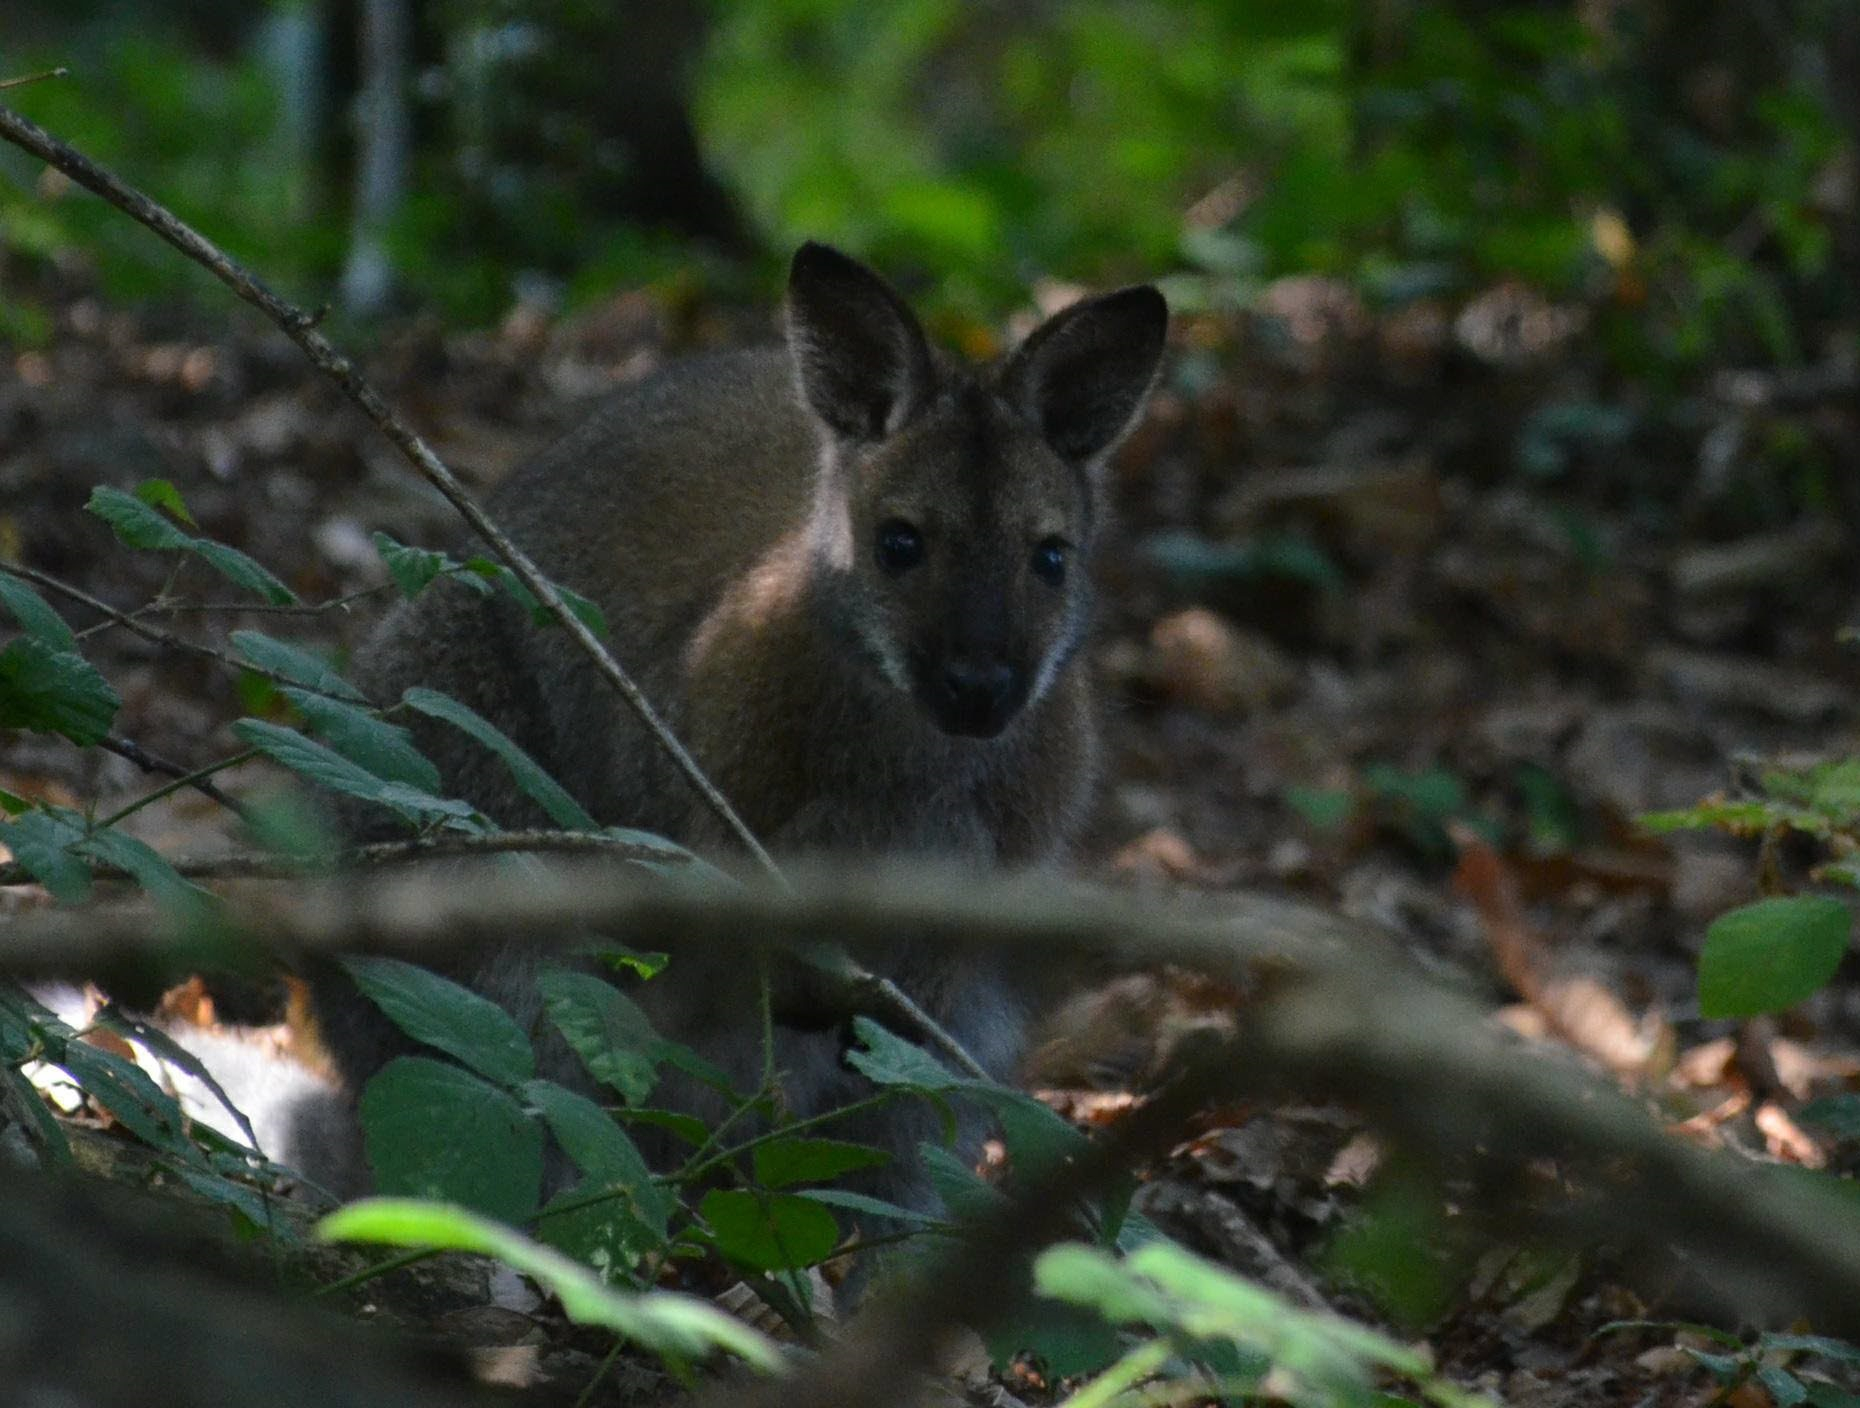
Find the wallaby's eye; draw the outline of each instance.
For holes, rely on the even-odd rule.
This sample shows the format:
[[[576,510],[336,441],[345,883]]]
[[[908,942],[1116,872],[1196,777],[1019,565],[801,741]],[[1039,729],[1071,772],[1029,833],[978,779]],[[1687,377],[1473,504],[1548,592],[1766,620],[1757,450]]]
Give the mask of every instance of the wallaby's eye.
[[[900,575],[920,563],[924,556],[925,544],[921,532],[914,526],[900,519],[888,519],[879,526],[876,547],[876,559],[881,569],[891,575]]]
[[[1056,537],[1049,537],[1038,544],[1034,551],[1031,563],[1035,575],[1051,586],[1057,587],[1063,583],[1067,570],[1068,547],[1064,541]]]

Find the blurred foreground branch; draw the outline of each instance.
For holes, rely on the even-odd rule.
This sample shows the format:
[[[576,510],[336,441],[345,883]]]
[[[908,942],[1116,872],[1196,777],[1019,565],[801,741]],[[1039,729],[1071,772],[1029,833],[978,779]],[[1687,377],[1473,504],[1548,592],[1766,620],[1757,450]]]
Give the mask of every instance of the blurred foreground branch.
[[[1347,1100],[1405,1149],[1476,1166],[1501,1187],[1534,1160],[1581,1168],[1595,1197],[1559,1229],[1566,1238],[1605,1239],[1644,1260],[1683,1254],[1736,1316],[1810,1315],[1822,1331],[1860,1335],[1860,1222],[1823,1187],[1697,1149],[1671,1137],[1635,1102],[1565,1061],[1527,1050],[1492,1026],[1476,1005],[1405,963],[1384,932],[1313,906],[1243,893],[1194,909],[1148,910],[1121,896],[1026,880],[991,880],[888,866],[798,875],[794,891],[667,885],[599,865],[549,867],[513,884],[509,870],[460,866],[443,874],[322,883],[231,899],[209,927],[214,954],[372,952],[418,958],[521,938],[560,943],[595,929],[643,946],[769,944],[808,949],[828,940],[873,950],[906,942],[1014,949],[1026,958],[1091,953],[1136,966],[1173,961],[1243,980],[1269,975],[1235,1042],[1200,1060],[1175,1093],[1068,1172],[1085,1191],[1144,1156],[1166,1151],[1192,1106],[1212,1097],[1292,1091]],[[0,937],[0,972],[35,978],[93,973],[128,961],[197,964],[206,933],[142,905],[18,915]],[[942,1328],[1001,1298],[974,1293],[966,1250],[895,1317],[883,1320],[894,1340],[870,1372],[925,1364]],[[1072,1194],[1042,1183],[976,1236],[996,1277],[1006,1248],[1031,1246],[1058,1232],[1049,1214]],[[824,1358],[819,1369],[864,1352],[849,1346]],[[802,1395],[784,1401],[879,1401]]]

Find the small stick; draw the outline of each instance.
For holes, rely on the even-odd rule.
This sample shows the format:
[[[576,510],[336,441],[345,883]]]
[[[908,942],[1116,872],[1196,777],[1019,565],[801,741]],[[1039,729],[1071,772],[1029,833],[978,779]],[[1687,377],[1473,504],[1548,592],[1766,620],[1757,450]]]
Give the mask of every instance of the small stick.
[[[133,218],[220,279],[242,299],[262,311],[365,412],[424,479],[434,486],[585,652],[605,681],[616,690],[696,792],[761,868],[778,883],[785,883],[778,867],[757,838],[660,717],[638,687],[529,558],[484,511],[457,478],[418,434],[401,421],[355,366],[315,329],[318,318],[283,300],[256,277],[171,212],[11,109],[0,105],[0,135],[43,160]]]

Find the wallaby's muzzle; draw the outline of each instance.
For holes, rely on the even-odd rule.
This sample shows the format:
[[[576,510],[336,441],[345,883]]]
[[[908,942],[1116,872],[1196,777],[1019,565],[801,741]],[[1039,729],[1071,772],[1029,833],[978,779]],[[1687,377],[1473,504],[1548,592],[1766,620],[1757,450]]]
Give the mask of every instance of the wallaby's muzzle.
[[[949,734],[987,738],[1000,734],[1022,705],[1026,696],[1025,673],[1004,661],[974,661],[957,659],[933,667],[922,691],[938,726]]]

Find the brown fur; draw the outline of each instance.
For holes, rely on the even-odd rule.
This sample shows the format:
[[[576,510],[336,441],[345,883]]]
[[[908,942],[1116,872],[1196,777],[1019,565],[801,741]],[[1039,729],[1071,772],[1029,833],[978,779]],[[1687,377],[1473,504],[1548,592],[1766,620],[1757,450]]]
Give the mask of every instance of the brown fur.
[[[790,287],[788,347],[690,360],[620,393],[594,417],[512,476],[490,501],[493,514],[553,579],[594,599],[608,618],[611,648],[751,828],[776,853],[910,853],[989,865],[1034,865],[1060,854],[1083,820],[1095,771],[1096,735],[1090,678],[1074,661],[1090,615],[1089,565],[1103,460],[1143,403],[1160,353],[1165,312],[1153,289],[1128,289],[1058,315],[999,367],[978,371],[939,360],[896,295],[866,268],[818,245],[797,254]],[[536,628],[510,604],[443,582],[393,612],[362,655],[358,676],[378,699],[422,683],[459,697],[514,737],[601,822],[656,830],[727,862],[728,835],[562,632]],[[998,1072],[1012,1064],[1019,1042],[1020,1000],[993,965],[970,956],[907,951],[887,958],[887,968]],[[679,955],[642,998],[667,1033],[750,1072],[753,1026],[741,955]],[[543,820],[490,755],[444,725],[421,720],[414,731],[449,787],[507,827]],[[781,1036],[790,1105],[807,1114],[855,1093],[834,1032],[796,1029]],[[395,1048],[378,1017],[323,983],[319,1004],[349,1078],[360,1081]],[[529,1021],[537,1015],[525,958],[508,954],[471,979]],[[899,571],[880,541],[900,523],[918,533],[922,559]],[[1048,551],[1062,543],[1063,581],[1048,580]],[[868,1136],[901,1144],[895,1120]],[[386,835],[372,819],[351,828]]]

